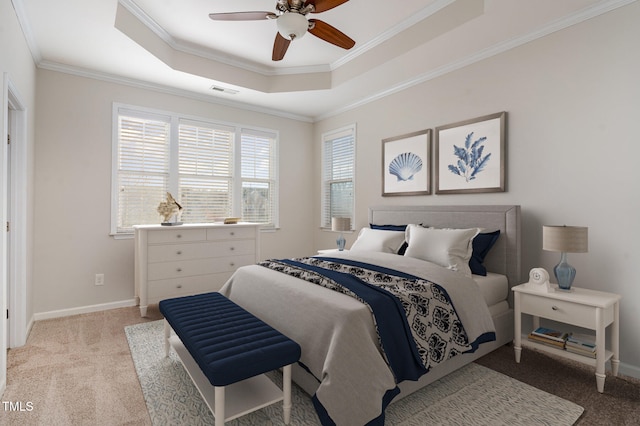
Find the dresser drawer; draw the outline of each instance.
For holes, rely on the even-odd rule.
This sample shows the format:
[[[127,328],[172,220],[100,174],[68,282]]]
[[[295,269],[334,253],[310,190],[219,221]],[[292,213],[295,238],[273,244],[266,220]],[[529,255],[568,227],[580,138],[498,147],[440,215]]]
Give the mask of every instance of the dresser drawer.
[[[595,324],[596,317],[595,313],[596,307],[560,300],[556,300],[529,294],[521,294],[521,311],[524,313],[586,328],[595,329],[597,325]],[[612,310],[609,309],[604,312],[606,318],[610,316],[606,323],[612,322]]]
[[[171,230],[153,231],[148,232],[148,244],[154,244],[171,243],[173,242],[178,243],[188,241],[202,241],[206,240],[206,229],[169,229]]]
[[[161,280],[150,282],[148,288],[148,303],[156,303],[164,299],[189,295],[207,292],[218,291],[230,277],[233,272],[224,272],[220,273],[190,277]]]
[[[251,239],[255,237],[255,227],[250,227],[221,226],[214,228],[209,228],[207,231],[207,240],[219,240],[242,239]]]
[[[152,245],[148,247],[148,263],[185,260],[190,260],[219,257],[223,257],[231,255],[242,255],[255,254],[255,240],[238,240],[236,241],[198,242],[194,243],[178,244]]]
[[[148,277],[149,281],[170,278],[175,278],[198,275],[205,275],[217,272],[230,271],[235,271],[238,267],[255,263],[255,257],[252,255],[245,255],[241,256],[230,256],[214,258],[154,263],[148,264]]]

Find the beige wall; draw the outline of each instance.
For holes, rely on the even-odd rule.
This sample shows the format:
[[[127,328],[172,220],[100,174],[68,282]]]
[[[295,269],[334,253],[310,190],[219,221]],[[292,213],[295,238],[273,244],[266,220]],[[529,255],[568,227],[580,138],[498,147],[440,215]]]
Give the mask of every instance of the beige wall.
[[[589,226],[589,253],[569,255],[569,260],[577,269],[577,286],[621,293],[621,358],[624,372],[640,377],[640,340],[638,332],[640,321],[640,290],[637,267],[640,256],[640,222],[637,215],[640,210],[640,142],[637,129],[640,116],[640,4],[634,3],[512,50],[317,124],[315,130],[315,157],[320,158],[320,140],[322,132],[357,122],[356,228],[367,226],[367,206],[385,204],[521,204],[523,214],[523,282],[527,279],[530,268],[540,266],[552,271],[560,255],[541,251],[541,227],[544,223]],[[484,115],[500,111],[508,112],[508,158],[507,191],[503,193],[464,195],[436,195],[412,197],[381,197],[381,139]],[[317,248],[334,247],[335,234],[316,230]],[[316,188],[320,186],[320,163],[316,160]],[[353,234],[348,237],[348,246],[355,240]],[[315,224],[320,222],[317,207]]]
[[[182,97],[46,70],[39,70],[37,81],[37,130],[35,189],[36,204],[35,217],[34,310],[38,313],[130,300],[134,297],[133,240],[116,240],[109,236],[110,226],[112,127],[112,104],[116,102],[278,130],[280,135],[280,231],[262,233],[262,257],[284,257],[311,252],[313,235],[311,205],[314,194],[309,190],[314,176],[307,165],[312,163],[312,124],[193,100]],[[95,273],[105,273],[105,286],[94,286]]]

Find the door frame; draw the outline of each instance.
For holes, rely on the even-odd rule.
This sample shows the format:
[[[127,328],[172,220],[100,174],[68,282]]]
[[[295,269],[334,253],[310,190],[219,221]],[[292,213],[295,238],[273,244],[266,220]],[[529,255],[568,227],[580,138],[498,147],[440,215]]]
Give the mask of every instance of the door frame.
[[[3,232],[0,238],[0,285],[2,297],[0,316],[0,389],[3,390],[6,385],[6,348],[25,345],[27,334],[27,242],[26,234],[28,193],[26,176],[27,170],[27,109],[17,88],[12,81],[8,72],[3,75],[2,98],[2,116],[0,122],[0,136],[2,140],[2,149],[0,149],[0,164],[2,168],[0,175],[0,228]],[[11,238],[8,238],[5,226],[10,217]],[[11,129],[11,149],[6,148],[9,129]],[[6,314],[8,308],[11,318],[8,329]],[[11,174],[7,174],[8,169]],[[4,334],[8,332],[8,337]]]

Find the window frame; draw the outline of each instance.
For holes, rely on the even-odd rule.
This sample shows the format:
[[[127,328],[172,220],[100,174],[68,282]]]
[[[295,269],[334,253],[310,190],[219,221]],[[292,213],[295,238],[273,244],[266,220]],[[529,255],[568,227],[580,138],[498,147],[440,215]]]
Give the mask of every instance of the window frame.
[[[112,106],[112,151],[110,235],[116,239],[121,238],[132,238],[133,230],[125,232],[118,231],[119,213],[119,194],[118,190],[119,164],[119,117],[127,114],[145,119],[158,120],[167,120],[170,126],[169,131],[169,172],[167,190],[173,194],[179,194],[180,171],[179,164],[180,127],[181,123],[188,125],[196,125],[200,123],[205,127],[217,127],[231,129],[233,136],[231,160],[231,180],[232,184],[231,209],[233,217],[242,217],[242,209],[243,203],[241,165],[242,139],[242,133],[267,135],[272,138],[273,144],[270,159],[272,163],[270,168],[273,173],[270,180],[275,186],[274,195],[275,199],[271,203],[272,223],[262,225],[261,230],[279,230],[279,134],[277,130],[237,123],[228,122],[190,115],[114,102]],[[162,221],[158,215],[158,224]]]
[[[328,169],[327,162],[327,149],[328,143],[350,134],[353,142],[353,156],[351,160],[352,173],[350,181],[352,185],[352,197],[350,209],[350,220],[351,232],[355,229],[356,190],[356,164],[357,142],[357,134],[356,123],[325,132],[321,136],[321,141],[322,145],[321,150],[322,161],[321,168],[321,199],[320,228],[324,230],[331,230],[331,220],[330,207],[327,206],[327,202],[332,197],[328,191],[329,181],[338,182],[342,182],[349,181],[348,179],[328,179],[326,173]]]

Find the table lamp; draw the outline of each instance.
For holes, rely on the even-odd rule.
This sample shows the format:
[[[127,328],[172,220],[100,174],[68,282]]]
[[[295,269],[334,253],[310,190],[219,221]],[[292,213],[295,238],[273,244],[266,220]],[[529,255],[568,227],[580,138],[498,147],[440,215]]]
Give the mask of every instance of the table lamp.
[[[554,272],[558,285],[561,290],[569,291],[571,287],[576,274],[576,269],[567,263],[567,253],[586,253],[588,250],[588,227],[562,226],[543,226],[543,250],[561,252],[561,257],[560,261],[554,268]]]
[[[343,235],[343,231],[349,231],[351,227],[350,218],[348,217],[332,217],[331,224],[331,230],[335,232],[340,232],[340,235],[336,241],[339,252],[340,251],[344,250],[345,245],[346,241]]]

